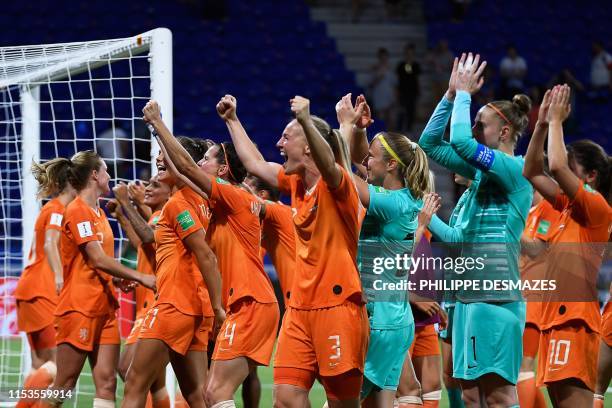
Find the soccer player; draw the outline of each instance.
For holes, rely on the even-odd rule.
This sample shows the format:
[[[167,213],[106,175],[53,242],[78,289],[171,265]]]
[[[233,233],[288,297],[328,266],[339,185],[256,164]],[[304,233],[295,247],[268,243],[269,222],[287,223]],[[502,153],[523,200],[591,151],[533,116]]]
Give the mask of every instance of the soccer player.
[[[520,261],[521,279],[525,281],[545,279],[547,254],[545,250],[548,237],[560,215],[540,193],[536,191],[533,198],[533,204],[527,219],[525,229],[521,238],[521,256]],[[539,408],[547,406],[542,392],[536,387],[535,370],[535,361],[539,345],[542,292],[537,293],[523,292],[526,303],[526,323],[523,338],[523,355],[517,387],[520,406]],[[550,103],[550,91],[546,91],[538,113],[538,118],[534,128],[532,139],[541,140],[546,137],[548,130],[548,121],[547,116]],[[525,170],[529,171],[531,165],[529,161],[525,165]]]
[[[264,270],[260,256],[260,244],[261,232],[259,216],[261,204],[257,198],[239,186],[247,174],[231,143],[222,143],[211,146],[198,164],[187,155],[163,123],[158,104],[151,100],[143,110],[145,121],[155,127],[160,143],[164,146],[178,171],[188,178],[210,198],[214,220],[206,237],[217,256],[223,282],[223,304],[227,311],[227,318],[217,337],[206,395],[207,405],[213,408],[234,407],[233,395],[249,373],[251,367],[257,365],[268,365],[272,355],[279,319],[278,304],[270,281]]]
[[[114,407],[116,383],[116,372],[120,341],[116,316],[117,302],[112,277],[138,282],[151,289],[155,289],[155,277],[134,271],[122,265],[114,259],[114,239],[112,231],[104,212],[98,205],[98,197],[109,192],[109,177],[105,162],[93,151],[84,151],[76,153],[71,159],[62,161],[60,165],[67,169],[69,182],[77,192],[77,197],[65,208],[61,239],[61,257],[63,265],[64,283],[55,312],[57,331],[57,375],[51,389],[66,391],[74,389],[86,358],[89,357],[96,392],[93,406],[97,408]],[[62,394],[45,400],[41,405],[61,406]]]
[[[277,145],[287,160],[284,165],[265,161],[246,133],[236,115],[236,99],[226,94],[217,105],[218,112],[222,112],[238,153],[248,172],[258,177],[292,197],[293,219],[296,230],[296,271],[287,309],[281,328],[274,365],[274,393],[275,407],[303,407],[308,402],[308,392],[317,376],[326,390],[329,407],[358,406],[368,335],[368,324],[356,262],[356,257],[361,207],[356,189],[348,169],[348,151],[341,148],[342,141],[323,120],[309,115],[309,101],[299,96],[291,100],[291,106],[296,118],[287,125]]]
[[[551,294],[550,301],[542,304],[537,384],[546,384],[553,403],[558,407],[592,406],[596,381],[601,317],[596,295],[595,283],[602,261],[605,246],[609,241],[612,212],[608,202],[610,184],[609,173],[609,158],[602,147],[591,141],[584,140],[571,143],[566,148],[563,138],[562,124],[570,112],[570,91],[567,85],[553,87],[548,115],[548,157],[551,176],[546,175],[543,170],[543,158],[544,136],[531,139],[526,160],[531,165],[525,168],[525,173],[537,191],[561,213],[560,218],[549,233],[549,248],[547,262],[547,279],[556,279],[557,290]]]
[[[143,204],[151,209],[151,215],[148,222],[143,219],[139,211],[135,209],[131,201],[131,196],[128,192],[128,186],[122,183],[115,186],[113,190],[116,201],[119,205],[115,211],[121,224],[124,229],[132,228],[139,241],[131,243],[138,248],[137,261],[137,269],[151,275],[155,275],[155,245],[154,228],[158,221],[162,208],[168,200],[172,192],[169,185],[159,181],[157,174],[151,178],[145,189],[143,200]],[[135,345],[137,341],[141,326],[147,312],[156,300],[152,291],[138,285],[135,289],[135,320],[131,331],[126,341],[124,351],[120,359],[118,370],[124,382],[127,377],[127,373],[135,352]],[[169,407],[170,400],[165,387],[165,366],[158,374],[151,388],[151,400],[153,408],[164,408]]]
[[[469,54],[455,60],[447,95],[437,108],[448,109],[452,106],[451,139],[449,144],[441,142],[431,145],[422,139],[422,146],[430,157],[452,171],[472,180],[474,192],[465,203],[465,218],[459,226],[464,242],[473,243],[464,248],[461,256],[476,258],[488,254],[484,270],[470,271],[468,277],[506,280],[518,283],[518,245],[532,198],[532,190],[528,182],[522,175],[523,160],[514,156],[514,149],[518,138],[527,125],[530,102],[525,95],[517,95],[512,101],[494,101],[481,108],[471,129],[470,113],[471,95],[479,90],[483,83],[482,73],[487,63],[479,64],[480,57]],[[515,385],[517,381],[522,352],[521,339],[525,316],[525,306],[518,290],[480,291],[457,291],[453,327],[453,376],[462,380],[463,398],[466,405],[486,404],[518,407]],[[501,263],[504,268],[495,268]]]
[[[76,192],[68,180],[69,175],[67,163],[68,159],[58,158],[40,164],[34,162],[30,170],[38,183],[38,198],[51,198],[42,208],[35,223],[34,236],[27,264],[19,280],[14,293],[17,304],[17,321],[19,329],[26,332],[31,351],[32,361],[32,372],[25,378],[24,389],[38,389],[45,388],[55,379],[56,369],[56,352],[54,320],[54,312],[63,283],[63,271],[59,246],[62,221],[65,208],[76,196]],[[21,400],[16,407],[28,407],[35,401]]]
[[[283,295],[284,304],[287,305],[289,301],[295,268],[295,229],[293,224],[291,207],[279,201],[279,193],[277,189],[270,186],[258,177],[252,176],[247,176],[244,181],[256,195],[264,201],[260,215],[262,222],[262,247],[270,257],[275,268]]]
[[[175,372],[184,398],[191,407],[204,407],[203,388],[206,380],[207,362],[206,352],[209,332],[219,328],[225,318],[221,296],[221,281],[214,254],[206,242],[205,237],[210,217],[208,208],[203,198],[182,182],[176,172],[169,169],[162,152],[156,159],[159,181],[170,185],[173,189],[173,194],[163,208],[155,229],[156,255],[156,273],[158,280],[158,291],[156,300],[143,319],[133,360],[128,373],[123,407],[140,407],[144,405],[147,392],[166,363],[170,361]],[[199,160],[204,154],[203,146],[189,138],[182,138],[178,140],[193,160]]]
[[[379,274],[373,271],[375,258],[393,258],[398,254],[407,253],[412,254],[415,248],[415,235],[417,231],[417,215],[422,204],[423,196],[432,189],[426,155],[419,146],[403,135],[389,132],[378,133],[368,146],[364,129],[371,123],[368,117],[369,108],[363,96],[357,98],[355,110],[349,93],[340,100],[336,107],[341,134],[349,141],[352,162],[366,167],[367,183],[357,176],[353,177],[358,190],[361,202],[367,211],[360,234],[358,257],[358,263],[363,283],[369,302],[367,306],[370,326],[370,341],[367,353],[361,398],[366,406],[392,407],[407,351],[414,337],[414,321],[408,300],[408,291],[375,290],[375,282],[398,283],[408,278],[408,274],[397,276],[397,268],[386,269]]]

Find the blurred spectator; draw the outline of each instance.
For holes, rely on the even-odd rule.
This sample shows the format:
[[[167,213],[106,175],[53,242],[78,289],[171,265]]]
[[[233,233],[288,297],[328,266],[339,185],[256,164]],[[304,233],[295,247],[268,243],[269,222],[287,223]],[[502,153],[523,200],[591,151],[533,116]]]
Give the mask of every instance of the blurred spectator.
[[[502,99],[512,99],[513,96],[518,93],[524,92],[524,84],[523,80],[527,72],[527,64],[524,58],[518,55],[516,48],[511,44],[507,49],[507,55],[502,60],[500,64],[500,74],[502,78]]]
[[[598,42],[594,42],[592,45],[592,50],[593,58],[591,64],[591,86],[595,89],[612,88],[612,85],[610,72],[612,69],[612,57],[603,47],[602,43]]]
[[[398,90],[399,100],[402,110],[400,114],[400,122],[398,128],[406,131],[410,131],[414,122],[417,100],[420,96],[419,79],[421,72],[421,67],[419,63],[414,60],[414,56],[415,48],[414,44],[407,44],[404,49],[404,60],[397,65],[396,72],[398,80]]]
[[[369,84],[370,94],[374,107],[374,111],[378,119],[382,120],[388,128],[392,125],[392,117],[395,100],[395,94],[397,79],[389,61],[389,54],[387,48],[380,48],[377,53],[378,60],[376,64],[371,67],[371,79]]]
[[[440,40],[438,44],[434,47],[427,57],[428,69],[431,73],[434,104],[437,104],[447,89],[449,79],[453,64],[454,57],[452,53],[448,48],[448,44],[446,40]]]

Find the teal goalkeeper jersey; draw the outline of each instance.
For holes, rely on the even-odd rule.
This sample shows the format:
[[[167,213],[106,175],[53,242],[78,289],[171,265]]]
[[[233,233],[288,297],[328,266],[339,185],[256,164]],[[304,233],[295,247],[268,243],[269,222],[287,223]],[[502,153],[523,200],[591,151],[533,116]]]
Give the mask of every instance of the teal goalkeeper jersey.
[[[473,181],[470,188],[473,192],[465,201],[462,211],[462,215],[453,228],[454,236],[459,236],[462,242],[462,257],[485,258],[485,267],[480,270],[474,269],[463,275],[462,279],[480,282],[481,290],[460,290],[456,293],[457,299],[465,302],[480,301],[515,301],[521,299],[520,289],[516,288],[483,290],[484,280],[496,280],[508,282],[518,282],[519,278],[518,260],[520,248],[520,237],[523,230],[532,199],[533,191],[531,185],[522,175],[524,162],[522,157],[511,156],[498,150],[492,149],[473,140],[469,113],[471,98],[468,92],[459,91],[456,96],[454,105],[444,99],[436,109],[438,118],[447,117],[452,109],[450,144],[441,140],[441,136],[424,133],[419,142],[429,157],[451,170]]]
[[[423,202],[413,198],[409,189],[387,190],[381,187],[369,185],[370,201],[360,234],[358,250],[358,263],[363,285],[368,301],[367,307],[370,318],[370,327],[374,329],[392,329],[406,327],[414,322],[413,316],[408,300],[407,282],[410,263],[401,262],[398,269],[397,256],[407,259],[411,256],[414,244],[414,234],[418,224],[417,217]],[[385,265],[384,260],[393,260],[392,266],[390,261]]]

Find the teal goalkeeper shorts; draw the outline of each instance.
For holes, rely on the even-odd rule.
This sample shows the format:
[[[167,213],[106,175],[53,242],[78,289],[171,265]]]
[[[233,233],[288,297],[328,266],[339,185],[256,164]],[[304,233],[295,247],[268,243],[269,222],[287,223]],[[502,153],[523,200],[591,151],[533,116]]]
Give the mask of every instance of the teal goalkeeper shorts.
[[[371,329],[369,344],[367,352],[364,373],[364,380],[361,393],[361,400],[365,399],[373,390],[391,390],[396,391],[398,386],[403,364],[410,346],[414,338],[414,333],[415,327],[413,321],[409,326],[396,329]]]
[[[455,307],[452,333],[453,377],[466,380],[475,380],[483,375],[492,373],[500,376],[512,384],[516,384],[522,357],[522,336],[524,328],[526,308],[524,302],[492,303],[467,303],[456,302]]]
[[[452,338],[452,331],[454,316],[454,303],[444,302],[443,307],[447,315],[447,327],[439,332],[439,337],[450,342]]]

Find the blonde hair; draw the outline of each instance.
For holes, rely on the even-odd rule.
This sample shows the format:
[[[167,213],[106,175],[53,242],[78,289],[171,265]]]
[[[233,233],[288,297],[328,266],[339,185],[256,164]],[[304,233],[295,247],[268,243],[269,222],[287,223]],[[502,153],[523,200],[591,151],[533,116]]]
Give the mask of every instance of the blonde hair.
[[[485,105],[495,111],[500,121],[510,126],[512,130],[511,141],[515,144],[528,126],[529,120],[529,113],[531,109],[532,103],[531,99],[526,95],[522,94],[518,94],[513,97],[512,101],[505,100],[495,101]]]
[[[60,194],[70,184],[69,180],[71,163],[69,159],[60,157],[41,163],[32,162],[31,171],[38,184],[38,190],[37,194],[38,198],[50,197]]]
[[[405,186],[410,189],[415,198],[421,198],[426,194],[433,190],[433,185],[430,176],[427,156],[420,146],[416,143],[411,141],[408,137],[402,134],[391,132],[380,132],[375,137],[375,139],[382,136],[390,148],[401,161],[398,165],[399,174],[402,178]],[[385,160],[395,159],[389,151],[383,145],[383,156]]]

